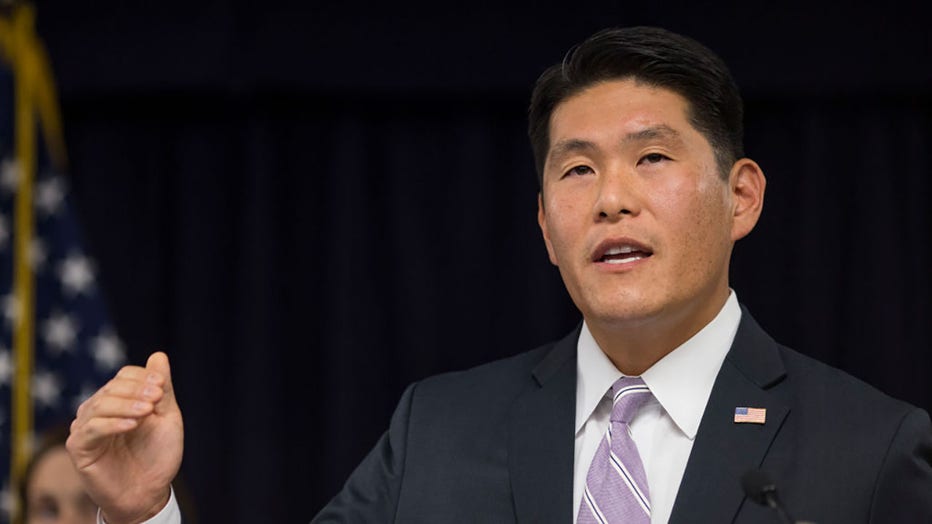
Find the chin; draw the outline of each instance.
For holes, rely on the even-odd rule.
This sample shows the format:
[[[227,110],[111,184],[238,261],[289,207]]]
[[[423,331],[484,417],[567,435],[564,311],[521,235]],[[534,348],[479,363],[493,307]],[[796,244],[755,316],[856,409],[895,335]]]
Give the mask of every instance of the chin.
[[[643,298],[629,298],[619,303],[616,298],[615,303],[609,304],[595,305],[584,311],[584,317],[591,322],[597,322],[604,326],[630,327],[656,318],[662,313],[663,308],[652,304]]]

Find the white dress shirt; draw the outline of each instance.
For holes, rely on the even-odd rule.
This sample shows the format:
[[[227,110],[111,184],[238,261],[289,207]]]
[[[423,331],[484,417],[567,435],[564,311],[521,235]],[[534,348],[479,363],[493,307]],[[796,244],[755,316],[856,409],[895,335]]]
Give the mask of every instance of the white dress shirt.
[[[654,395],[639,411],[630,423],[631,436],[636,444],[646,472],[651,506],[651,524],[664,524],[668,522],[692,446],[714,382],[737,331],[742,313],[735,294],[732,290],[723,308],[713,320],[691,338],[653,365],[640,376]],[[598,346],[584,322],[578,342],[577,355],[576,421],[574,477],[574,523],[577,517],[587,474],[592,460],[609,424],[612,402],[607,393],[614,382],[623,376]]]
[[[733,290],[721,311],[714,319],[694,336],[656,363],[640,376],[654,395],[631,420],[630,428],[646,471],[652,511],[650,524],[664,524],[668,522],[698,427],[716,377],[735,336],[742,314]],[[612,384],[622,375],[598,346],[584,322],[578,342],[574,487],[574,523],[577,516],[586,476],[594,454],[607,429],[612,405],[607,393]],[[160,513],[143,524],[180,524],[181,518],[173,492],[170,501]],[[97,523],[105,524],[99,514]]]

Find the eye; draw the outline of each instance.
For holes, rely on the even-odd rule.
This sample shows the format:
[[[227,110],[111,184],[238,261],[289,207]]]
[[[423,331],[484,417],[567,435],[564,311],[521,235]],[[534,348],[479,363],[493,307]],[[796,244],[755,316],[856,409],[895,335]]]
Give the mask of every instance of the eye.
[[[39,500],[32,503],[30,509],[30,514],[36,518],[40,522],[55,522],[59,517],[60,513],[58,501],[51,497],[44,494]]]
[[[670,158],[660,153],[650,153],[645,155],[639,160],[638,164],[656,164],[666,160]]]
[[[589,166],[584,165],[580,165],[572,168],[567,171],[564,175],[564,177],[569,176],[578,176],[590,174],[594,172]]]

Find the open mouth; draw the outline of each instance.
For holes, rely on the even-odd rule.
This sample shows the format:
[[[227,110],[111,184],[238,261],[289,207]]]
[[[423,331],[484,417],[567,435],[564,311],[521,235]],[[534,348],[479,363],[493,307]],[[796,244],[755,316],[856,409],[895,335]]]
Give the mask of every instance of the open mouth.
[[[615,243],[603,247],[596,251],[597,255],[593,260],[597,262],[609,264],[627,264],[650,257],[653,253],[649,248],[632,242],[626,242],[621,244]]]

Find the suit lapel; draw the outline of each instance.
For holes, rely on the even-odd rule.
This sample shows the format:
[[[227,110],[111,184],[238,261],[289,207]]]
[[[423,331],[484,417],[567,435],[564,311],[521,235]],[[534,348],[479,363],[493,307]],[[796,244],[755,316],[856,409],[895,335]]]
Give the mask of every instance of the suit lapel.
[[[759,467],[789,411],[788,407],[769,390],[785,378],[785,371],[775,342],[760,328],[747,311],[743,309],[741,322],[733,344],[715,382],[698,431],[677,496],[670,520],[670,524],[697,522],[732,522],[745,497],[741,485],[741,478],[746,471]],[[734,424],[735,407],[766,408],[766,424]]]
[[[576,389],[576,346],[579,332],[578,328],[558,343],[532,372],[536,385],[527,393],[517,399],[512,409],[508,445],[508,458],[517,522],[560,523],[572,522],[572,498],[573,486],[575,399]]]

